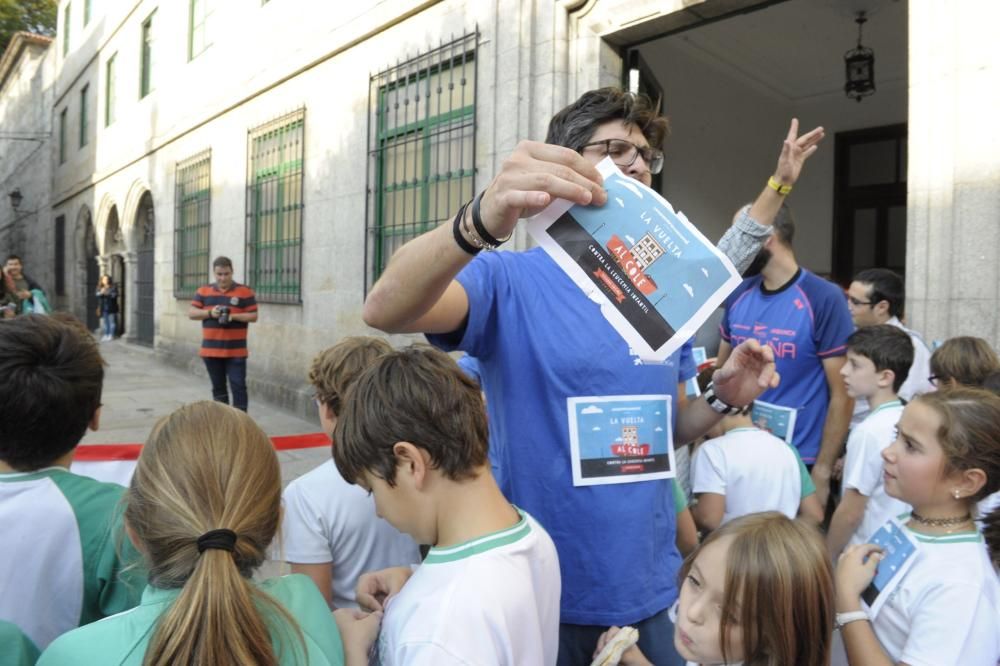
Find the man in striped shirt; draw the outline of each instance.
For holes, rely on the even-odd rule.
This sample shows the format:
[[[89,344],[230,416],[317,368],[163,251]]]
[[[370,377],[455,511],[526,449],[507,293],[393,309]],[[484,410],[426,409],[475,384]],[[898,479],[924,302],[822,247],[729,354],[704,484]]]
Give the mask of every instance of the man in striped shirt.
[[[188,313],[190,319],[202,322],[203,335],[200,354],[204,361],[212,384],[213,399],[228,404],[230,388],[234,407],[246,411],[248,404],[246,385],[247,336],[249,323],[257,322],[258,314],[254,291],[248,286],[236,283],[233,279],[233,266],[229,257],[221,256],[214,260],[212,269],[217,282],[200,287],[197,291]]]

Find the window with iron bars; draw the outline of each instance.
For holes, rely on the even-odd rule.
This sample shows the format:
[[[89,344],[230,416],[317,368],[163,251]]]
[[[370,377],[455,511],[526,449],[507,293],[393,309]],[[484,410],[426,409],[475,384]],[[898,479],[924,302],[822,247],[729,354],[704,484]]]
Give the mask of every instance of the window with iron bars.
[[[211,151],[207,150],[175,165],[175,224],[174,297],[179,298],[193,298],[198,287],[205,283],[210,267]]]
[[[370,82],[370,149],[369,190],[372,194],[367,213],[366,272],[366,290],[381,274],[393,253],[406,242],[450,219],[461,205],[473,197],[475,168],[476,67],[475,54],[478,32],[474,32],[371,76]]]
[[[250,131],[248,138],[247,216],[247,236],[246,257],[248,284],[256,290],[258,301],[282,303],[301,303],[302,227],[304,205],[303,197],[304,133],[305,110],[301,109]]]

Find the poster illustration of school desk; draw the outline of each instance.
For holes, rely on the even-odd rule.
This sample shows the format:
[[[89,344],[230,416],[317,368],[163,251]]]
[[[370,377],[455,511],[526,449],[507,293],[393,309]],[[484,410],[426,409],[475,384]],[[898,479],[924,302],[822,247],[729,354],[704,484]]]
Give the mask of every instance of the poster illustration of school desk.
[[[574,485],[578,486],[623,483],[675,477],[675,465],[671,427],[671,395],[633,395],[629,396],[607,396],[573,397],[567,399],[571,453]]]
[[[528,232],[586,294],[602,304],[602,314],[628,343],[634,353],[643,361],[662,362],[692,337],[704,321],[740,283],[740,276],[727,258],[658,193],[621,173],[609,157],[598,164],[609,199],[603,206],[584,206],[558,199],[528,222]]]

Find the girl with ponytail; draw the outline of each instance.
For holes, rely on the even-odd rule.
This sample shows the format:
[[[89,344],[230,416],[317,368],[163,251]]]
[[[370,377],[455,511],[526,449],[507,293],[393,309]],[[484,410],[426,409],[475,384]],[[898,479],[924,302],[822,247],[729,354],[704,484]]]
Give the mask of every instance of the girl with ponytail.
[[[181,408],[157,423],[143,449],[126,499],[125,520],[130,539],[144,555],[149,569],[149,580],[140,607],[68,633],[51,644],[38,663],[44,665],[89,663],[164,666],[175,664],[225,666],[296,664],[323,666],[344,664],[343,649],[337,627],[324,600],[310,579],[299,574],[256,583],[250,576],[265,560],[268,547],[279,528],[281,493],[280,466],[269,439],[247,414],[215,402],[199,402]],[[378,616],[369,621],[377,629]]]

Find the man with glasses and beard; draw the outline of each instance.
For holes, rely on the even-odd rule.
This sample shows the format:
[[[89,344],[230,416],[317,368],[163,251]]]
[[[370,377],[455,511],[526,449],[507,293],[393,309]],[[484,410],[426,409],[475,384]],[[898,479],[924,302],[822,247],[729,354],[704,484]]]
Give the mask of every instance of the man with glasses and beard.
[[[648,97],[607,88],[586,93],[551,119],[546,142],[522,141],[502,164],[494,180],[450,221],[400,247],[367,298],[363,315],[367,324],[388,332],[423,332],[433,344],[446,350],[460,349],[478,359],[488,408],[491,437],[490,456],[506,499],[537,517],[556,543],[562,576],[559,664],[589,663],[599,635],[610,625],[633,625],[639,629],[641,650],[657,665],[683,664],[673,645],[673,625],[667,614],[678,595],[676,576],[682,559],[675,546],[675,515],[669,482],[652,481],[573,487],[567,399],[576,396],[672,395],[674,445],[693,441],[721,418],[720,408],[746,405],[766,387],[777,384],[771,351],[754,340],[735,348],[727,364],[715,374],[713,405],[704,398],[683,401],[683,382],[696,375],[689,342],[662,365],[642,365],[592,302],[541,248],[518,252],[478,252],[509,240],[519,220],[532,216],[558,197],[583,205],[603,206],[608,198],[595,165],[609,155],[624,174],[648,186],[663,164],[662,144],[668,123]],[[774,173],[758,198],[720,244],[738,266],[745,267],[770,232],[769,224],[823,135],[822,127],[798,137],[798,123],[793,120]]]
[[[821,505],[826,505],[832,471],[846,437],[853,407],[840,374],[845,361],[847,339],[854,329],[842,288],[798,266],[792,245],[795,228],[789,209],[783,205],[773,221],[774,233],[768,238],[742,283],[727,299],[720,331],[722,336],[717,363],[724,364],[735,346],[750,338],[773,348],[778,371],[782,377],[781,385],[764,392],[759,399],[795,413],[792,442],[811,471]],[[750,275],[759,267],[758,275]]]

